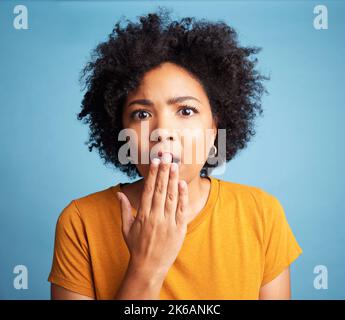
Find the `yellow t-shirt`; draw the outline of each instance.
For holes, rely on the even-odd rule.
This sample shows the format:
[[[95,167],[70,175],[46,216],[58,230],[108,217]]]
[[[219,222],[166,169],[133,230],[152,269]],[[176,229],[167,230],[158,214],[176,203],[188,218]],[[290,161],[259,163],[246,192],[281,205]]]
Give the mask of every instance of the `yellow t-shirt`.
[[[302,253],[285,217],[284,210],[279,201],[272,195],[260,188],[222,180],[211,176],[211,188],[206,204],[200,213],[188,224],[186,237],[177,258],[167,274],[160,293],[160,299],[258,299],[259,288],[274,279]],[[48,281],[78,293],[98,299],[113,299],[125,274],[129,259],[129,252],[122,235],[120,204],[115,193],[121,189],[119,184],[71,201],[62,211],[57,222],[56,227],[53,263]]]

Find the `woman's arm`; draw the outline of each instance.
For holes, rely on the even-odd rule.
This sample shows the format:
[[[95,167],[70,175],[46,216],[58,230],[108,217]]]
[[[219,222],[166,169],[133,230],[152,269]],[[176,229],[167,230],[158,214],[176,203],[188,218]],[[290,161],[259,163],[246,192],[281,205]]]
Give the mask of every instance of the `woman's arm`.
[[[160,291],[162,287],[164,280],[165,276],[156,275],[152,271],[145,274],[141,271],[142,267],[136,267],[130,263],[127,270],[126,274],[114,298],[116,300],[159,300]],[[154,267],[148,269],[151,270],[155,270]]]
[[[268,283],[261,287],[259,297],[260,300],[288,300],[291,298],[290,285],[290,270],[288,266],[283,272],[274,279]]]

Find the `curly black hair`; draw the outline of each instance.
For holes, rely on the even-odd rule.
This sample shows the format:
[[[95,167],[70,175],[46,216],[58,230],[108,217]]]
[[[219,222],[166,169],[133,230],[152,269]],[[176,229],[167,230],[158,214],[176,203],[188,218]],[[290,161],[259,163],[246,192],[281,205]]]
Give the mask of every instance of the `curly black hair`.
[[[82,101],[82,109],[77,118],[89,124],[90,133],[87,143],[90,153],[95,146],[105,164],[111,163],[132,178],[141,175],[134,164],[122,164],[118,158],[118,150],[125,142],[118,141],[117,136],[122,128],[121,113],[128,93],[137,88],[144,74],[148,71],[164,62],[171,62],[183,67],[201,83],[209,99],[212,114],[217,121],[217,128],[226,129],[226,155],[215,164],[205,163],[199,175],[206,176],[216,167],[234,158],[238,151],[246,147],[247,142],[256,134],[254,127],[254,117],[262,114],[261,99],[262,94],[267,92],[262,81],[270,78],[260,74],[255,68],[258,58],[250,59],[250,56],[262,50],[258,47],[243,47],[239,45],[236,31],[223,21],[211,22],[205,19],[197,20],[191,16],[172,21],[169,9],[159,7],[158,11],[139,17],[139,22],[132,22],[122,17],[117,23],[106,41],[99,43],[93,51],[90,59],[80,74],[80,83],[84,85],[83,90],[87,89]],[[216,135],[215,146],[219,142]]]

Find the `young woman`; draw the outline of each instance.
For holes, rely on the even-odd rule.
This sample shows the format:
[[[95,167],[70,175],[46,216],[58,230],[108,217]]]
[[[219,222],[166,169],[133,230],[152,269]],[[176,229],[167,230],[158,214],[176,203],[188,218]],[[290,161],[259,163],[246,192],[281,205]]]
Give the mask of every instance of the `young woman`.
[[[117,23],[108,40],[98,45],[92,60],[87,65],[82,76],[86,81],[87,89],[78,118],[90,125],[89,149],[96,147],[104,160],[123,171],[131,178],[138,176],[142,178],[132,183],[118,183],[111,187],[71,201],[62,211],[56,226],[54,257],[50,277],[52,299],[290,299],[290,281],[289,266],[302,252],[288,224],[281,204],[274,196],[260,188],[222,180],[209,175],[212,169],[233,158],[254,133],[253,126],[254,117],[261,112],[260,97],[265,90],[261,82],[266,78],[255,71],[255,62],[248,57],[258,52],[258,48],[241,47],[238,43],[236,32],[223,22],[211,22],[189,18],[172,21],[166,11],[140,16],[140,22]],[[134,133],[134,144],[137,149],[138,161],[134,161],[131,148],[128,163],[121,161],[119,154],[125,143],[118,135],[123,128]],[[215,138],[206,144],[207,152],[202,161],[195,161],[197,153],[196,147],[210,129]],[[187,128],[192,130],[192,145],[186,145],[184,137],[178,133]],[[219,128],[226,131],[226,142],[221,153],[219,145]],[[149,133],[155,132],[157,139],[153,140],[143,134],[143,123],[147,126]],[[215,165],[207,160],[219,156]],[[141,157],[150,153],[149,163]],[[192,162],[186,161],[186,154],[192,155]]]

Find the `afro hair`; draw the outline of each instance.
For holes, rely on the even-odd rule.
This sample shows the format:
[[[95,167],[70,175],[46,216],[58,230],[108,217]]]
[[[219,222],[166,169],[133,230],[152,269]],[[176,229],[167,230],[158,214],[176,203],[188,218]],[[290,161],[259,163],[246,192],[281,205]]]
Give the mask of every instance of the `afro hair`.
[[[177,21],[171,19],[168,9],[160,8],[157,12],[140,16],[137,22],[121,19],[117,22],[105,42],[99,43],[93,51],[90,59],[80,74],[80,82],[86,90],[82,102],[82,110],[78,113],[77,118],[90,126],[89,138],[87,143],[90,153],[95,146],[105,164],[110,163],[133,179],[140,174],[133,163],[123,164],[118,160],[118,151],[124,143],[116,138],[123,128],[121,119],[122,111],[127,95],[138,87],[143,76],[146,72],[164,62],[172,62],[182,67],[196,77],[202,85],[210,102],[212,114],[217,120],[217,128],[226,130],[226,151],[224,157],[214,164],[205,163],[199,175],[206,176],[216,167],[234,158],[238,151],[244,148],[251,137],[255,135],[254,122],[255,117],[262,114],[261,99],[262,94],[267,92],[263,85],[263,80],[270,79],[260,74],[255,68],[258,59],[251,57],[261,51],[260,47],[243,47],[239,45],[236,31],[223,21],[211,22],[205,19],[198,20],[193,17],[184,17]],[[215,142],[217,146],[218,134]]]

